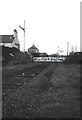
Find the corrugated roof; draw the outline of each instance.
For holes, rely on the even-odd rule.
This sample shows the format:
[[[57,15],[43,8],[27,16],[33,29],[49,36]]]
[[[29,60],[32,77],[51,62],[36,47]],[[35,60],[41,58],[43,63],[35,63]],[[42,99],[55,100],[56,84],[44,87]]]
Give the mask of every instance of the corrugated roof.
[[[0,43],[12,43],[14,39],[13,35],[0,35]]]

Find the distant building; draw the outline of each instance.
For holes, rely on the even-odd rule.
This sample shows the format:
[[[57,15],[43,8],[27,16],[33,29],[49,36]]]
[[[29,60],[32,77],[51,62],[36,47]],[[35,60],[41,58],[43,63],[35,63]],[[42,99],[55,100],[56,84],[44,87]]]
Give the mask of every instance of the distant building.
[[[35,46],[33,43],[32,47],[29,48],[28,51],[29,54],[38,53],[39,53],[39,49],[36,47]]]
[[[12,47],[10,48],[14,47],[18,49],[20,49],[20,44],[18,40],[18,34],[16,29],[14,29],[14,35],[0,35],[0,46]]]
[[[44,52],[45,53],[40,53],[39,56],[42,57],[48,57],[48,54]]]

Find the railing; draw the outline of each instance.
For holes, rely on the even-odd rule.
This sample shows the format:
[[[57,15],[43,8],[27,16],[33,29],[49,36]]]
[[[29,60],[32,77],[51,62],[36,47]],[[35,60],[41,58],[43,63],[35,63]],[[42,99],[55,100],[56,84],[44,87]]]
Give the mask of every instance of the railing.
[[[49,62],[63,62],[65,59],[65,57],[33,57],[33,61],[39,61],[37,62],[41,61],[46,62],[44,61]]]

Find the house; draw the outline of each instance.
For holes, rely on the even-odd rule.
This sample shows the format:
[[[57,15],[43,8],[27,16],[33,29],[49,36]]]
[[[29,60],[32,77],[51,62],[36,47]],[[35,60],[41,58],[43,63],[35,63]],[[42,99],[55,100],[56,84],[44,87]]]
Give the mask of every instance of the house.
[[[29,48],[28,51],[29,54],[38,53],[39,53],[39,49],[36,47],[35,46],[33,43],[32,47]]]
[[[14,47],[18,49],[20,49],[20,44],[18,40],[18,33],[16,29],[14,29],[14,35],[0,35],[0,46],[10,47],[10,48]]]

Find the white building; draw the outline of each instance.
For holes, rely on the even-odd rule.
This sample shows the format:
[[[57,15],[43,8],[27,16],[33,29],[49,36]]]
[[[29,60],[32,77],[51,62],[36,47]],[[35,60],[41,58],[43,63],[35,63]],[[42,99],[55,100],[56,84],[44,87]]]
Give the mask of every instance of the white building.
[[[14,47],[18,49],[20,49],[20,44],[18,40],[18,34],[16,29],[14,29],[14,35],[0,35],[0,46],[12,47],[10,48]]]
[[[28,51],[29,54],[35,53],[39,53],[39,49],[36,47],[35,46],[33,43],[32,47],[29,48]]]

